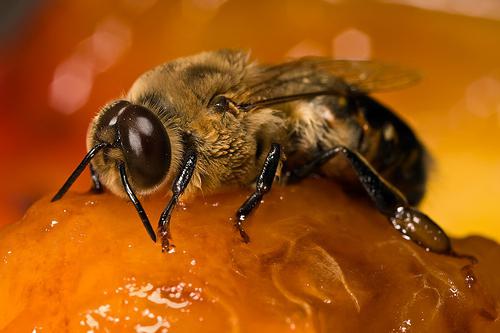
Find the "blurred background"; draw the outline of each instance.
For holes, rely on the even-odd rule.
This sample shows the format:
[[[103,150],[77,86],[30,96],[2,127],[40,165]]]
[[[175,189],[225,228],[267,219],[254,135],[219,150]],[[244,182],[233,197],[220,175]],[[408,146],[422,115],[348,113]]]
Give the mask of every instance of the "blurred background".
[[[500,45],[500,2],[495,0],[387,0],[383,1],[297,0],[244,1],[240,0],[184,0],[180,1],[130,0],[99,1],[79,0],[68,1],[2,0],[0,9],[0,225],[17,221],[33,201],[58,189],[85,153],[85,136],[88,123],[101,105],[125,92],[137,76],[151,67],[174,58],[221,47],[251,49],[254,58],[264,62],[278,62],[291,57],[314,55],[353,59],[376,59],[417,69],[424,77],[420,83],[407,89],[376,95],[412,125],[434,156],[435,166],[423,208],[453,235],[480,234],[500,240]],[[89,189],[90,181],[84,175],[72,190],[83,191]]]

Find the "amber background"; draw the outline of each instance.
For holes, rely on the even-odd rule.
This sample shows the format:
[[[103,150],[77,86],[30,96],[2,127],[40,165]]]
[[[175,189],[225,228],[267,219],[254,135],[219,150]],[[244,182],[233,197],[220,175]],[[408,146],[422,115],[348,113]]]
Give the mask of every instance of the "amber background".
[[[394,108],[415,128],[434,156],[436,166],[423,208],[455,236],[476,233],[500,240],[499,209],[500,185],[500,63],[500,13],[498,7],[480,11],[481,4],[491,1],[469,1],[474,7],[464,9],[464,1],[457,1],[459,14],[452,1],[444,10],[433,11],[386,2],[364,1],[252,1],[228,0],[157,1],[153,0],[91,1],[52,1],[32,7],[2,41],[0,53],[0,178],[0,225],[16,221],[36,198],[56,190],[85,153],[85,136],[88,122],[102,104],[125,92],[136,77],[145,70],[167,60],[201,51],[224,47],[251,48],[254,58],[264,62],[280,61],[291,56],[311,54],[349,58],[372,58],[416,68],[424,77],[418,85],[404,90],[376,95]],[[89,187],[89,180],[81,179],[73,189],[82,191]]]

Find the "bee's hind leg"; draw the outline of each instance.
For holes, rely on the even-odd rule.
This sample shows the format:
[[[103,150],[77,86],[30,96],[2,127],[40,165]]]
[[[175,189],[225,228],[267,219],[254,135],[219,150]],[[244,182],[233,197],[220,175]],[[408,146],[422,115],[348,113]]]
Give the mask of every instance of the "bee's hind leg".
[[[276,175],[279,166],[281,161],[281,147],[279,144],[273,143],[264,163],[262,170],[256,180],[256,188],[253,194],[247,198],[245,202],[241,205],[236,214],[236,219],[235,226],[238,230],[244,242],[247,243],[251,240],[248,235],[244,230],[242,225],[248,216],[260,203],[264,195],[265,194],[270,191]]]
[[[411,240],[426,249],[436,253],[455,255],[451,248],[450,240],[443,230],[429,217],[415,208],[410,206],[405,197],[396,188],[391,185],[358,153],[343,146],[339,146],[323,152],[317,158],[297,169],[290,172],[288,176],[288,181],[292,182],[300,180],[316,170],[340,152],[350,163],[362,185],[380,213],[387,217],[394,227],[396,229],[402,233],[404,238]]]

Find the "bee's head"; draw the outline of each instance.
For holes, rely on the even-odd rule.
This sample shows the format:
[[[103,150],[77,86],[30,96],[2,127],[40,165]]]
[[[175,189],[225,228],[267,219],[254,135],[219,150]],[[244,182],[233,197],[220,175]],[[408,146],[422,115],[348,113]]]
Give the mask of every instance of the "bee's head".
[[[171,146],[168,134],[160,120],[153,112],[143,106],[121,100],[106,106],[94,120],[90,127],[88,138],[89,149],[103,143],[111,144],[95,156],[92,162],[102,182],[110,189],[117,194],[124,195],[118,172],[118,164],[123,163],[132,186],[137,193],[144,194],[151,192],[164,182],[169,170],[171,161]]]

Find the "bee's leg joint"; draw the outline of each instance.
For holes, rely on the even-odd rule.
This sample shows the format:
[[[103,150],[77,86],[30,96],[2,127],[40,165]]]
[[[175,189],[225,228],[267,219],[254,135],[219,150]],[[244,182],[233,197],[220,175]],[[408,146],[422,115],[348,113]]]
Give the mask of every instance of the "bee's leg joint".
[[[238,230],[244,242],[248,243],[250,239],[248,235],[244,230],[242,225],[248,216],[260,203],[264,195],[265,194],[270,191],[279,165],[281,161],[281,147],[279,144],[273,143],[269,152],[265,160],[264,165],[256,181],[256,188],[254,193],[241,205],[236,214],[236,219],[235,226]]]

